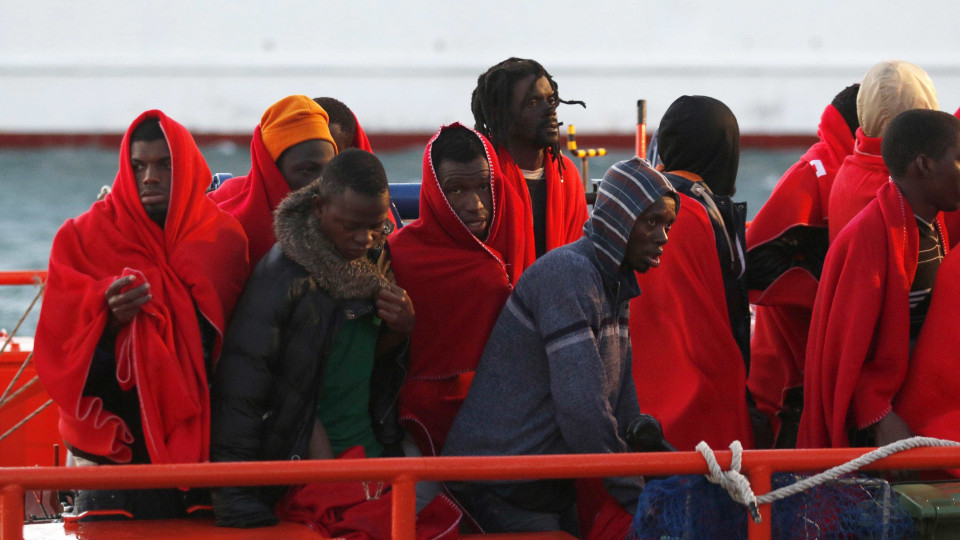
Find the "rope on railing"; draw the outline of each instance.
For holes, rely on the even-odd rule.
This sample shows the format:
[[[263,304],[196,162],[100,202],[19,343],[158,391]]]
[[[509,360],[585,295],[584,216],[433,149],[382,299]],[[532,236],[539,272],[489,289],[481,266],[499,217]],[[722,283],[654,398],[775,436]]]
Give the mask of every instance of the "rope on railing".
[[[921,447],[953,447],[960,446],[956,441],[917,436],[897,441],[873,450],[859,457],[815,475],[757,497],[753,492],[748,479],[740,471],[743,448],[738,440],[730,444],[732,455],[730,471],[721,471],[713,452],[705,441],[701,441],[696,448],[707,462],[710,474],[706,476],[708,480],[723,487],[735,501],[748,506],[754,522],[759,524],[762,520],[757,509],[758,505],[768,504],[812,488],[861,468],[869,464],[899,452]]]
[[[729,447],[732,453],[730,471],[722,471],[712,450],[705,441],[701,441],[696,448],[706,460],[710,474],[704,475],[711,483],[718,484],[726,490],[734,500],[747,506],[755,522],[760,523],[761,519],[758,507],[758,501],[751,488],[749,480],[740,472],[743,448],[739,440],[734,440]]]
[[[48,401],[43,404],[34,411],[19,422],[2,435],[0,435],[0,442],[1,442],[31,419],[36,416],[41,412],[47,407],[53,403],[53,399],[49,399]]]
[[[7,338],[0,349],[0,354],[3,354],[9,344],[16,335],[25,319],[32,310],[36,303],[41,297],[45,289],[45,284],[41,284],[37,293],[32,301],[18,322],[14,329]],[[33,355],[32,350],[29,356],[23,362],[18,371],[11,380],[6,389],[0,397],[0,402],[6,401],[7,397],[30,361]]]

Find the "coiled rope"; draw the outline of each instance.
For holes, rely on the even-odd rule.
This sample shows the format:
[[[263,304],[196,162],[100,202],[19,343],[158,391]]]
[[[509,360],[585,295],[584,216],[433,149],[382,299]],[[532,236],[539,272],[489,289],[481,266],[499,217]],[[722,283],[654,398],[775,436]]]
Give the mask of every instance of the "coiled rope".
[[[707,463],[710,473],[705,476],[709,481],[724,488],[734,500],[747,506],[755,523],[760,523],[762,520],[758,509],[759,505],[771,503],[809,489],[859,469],[869,464],[899,452],[921,447],[945,447],[960,446],[959,442],[934,438],[916,436],[889,444],[866,453],[862,456],[818,474],[759,496],[755,495],[747,478],[740,472],[743,448],[739,441],[734,441],[729,447],[732,453],[730,470],[722,471],[712,450],[706,442],[702,441],[696,447]]]

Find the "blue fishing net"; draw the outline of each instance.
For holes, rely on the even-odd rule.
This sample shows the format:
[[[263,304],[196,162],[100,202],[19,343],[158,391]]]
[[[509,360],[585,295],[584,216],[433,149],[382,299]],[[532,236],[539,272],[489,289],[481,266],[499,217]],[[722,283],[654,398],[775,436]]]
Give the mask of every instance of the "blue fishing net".
[[[806,539],[835,540],[872,539],[897,540],[915,537],[913,520],[901,505],[898,495],[886,481],[862,476],[850,476],[829,482],[773,503],[773,539],[784,540]],[[727,540],[746,539],[749,514],[746,508],[732,499],[727,492],[701,475],[662,478],[649,481],[641,495],[628,540]],[[784,473],[774,475],[772,481],[774,489],[795,483],[803,476]]]

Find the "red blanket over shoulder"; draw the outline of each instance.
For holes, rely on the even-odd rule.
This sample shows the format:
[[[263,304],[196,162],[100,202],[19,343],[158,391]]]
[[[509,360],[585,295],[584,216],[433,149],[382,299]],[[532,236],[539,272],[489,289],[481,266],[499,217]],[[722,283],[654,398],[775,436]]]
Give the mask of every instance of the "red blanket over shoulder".
[[[750,290],[751,301],[757,305],[755,331],[751,344],[751,363],[748,386],[756,401],[758,408],[770,418],[776,430],[779,421],[775,414],[781,409],[783,389],[803,385],[803,364],[810,319],[818,282],[814,274],[795,266],[777,278],[766,290]],[[819,142],[810,147],[797,163],[786,171],[771,195],[745,232],[748,251],[774,240],[795,226],[827,227],[828,200],[834,177],[845,157],[853,151],[854,137],[839,111],[831,104],[823,112],[818,130]]]
[[[417,429],[411,429],[424,454],[438,454],[466,393],[490,332],[502,307],[523,270],[534,261],[527,249],[521,201],[511,184],[504,182],[498,168],[497,158],[489,142],[478,133],[486,149],[490,164],[493,213],[487,240],[482,242],[470,233],[457,216],[441,190],[431,159],[431,146],[443,130],[462,125],[445,126],[430,140],[424,153],[419,219],[404,227],[389,240],[393,268],[397,282],[410,296],[417,314],[417,323],[412,335],[409,372],[400,395],[402,416]]]
[[[576,167],[570,159],[561,154],[560,161],[551,158],[548,152],[544,165],[545,179],[547,183],[546,218],[546,250],[550,250],[575,241],[583,236],[583,227],[588,217],[588,213],[582,180]],[[532,204],[526,182],[519,167],[506,149],[501,147],[497,153],[504,179],[511,184],[521,199],[524,210],[525,236],[531,240],[526,247],[529,256],[535,257],[536,249],[533,230]],[[562,160],[564,170],[559,169]]]
[[[306,524],[318,534],[317,538],[335,538],[345,540],[379,540],[391,537],[391,516],[394,503],[391,486],[380,482],[343,481],[315,483],[292,487],[275,506],[276,516],[282,520]],[[459,523],[462,517],[462,511],[444,494],[439,494],[417,513],[415,526],[416,540],[456,540],[459,536]],[[362,459],[366,457],[361,447],[350,447],[336,459]]]
[[[881,153],[881,138],[864,136],[862,129],[857,129],[854,153],[847,157],[836,174],[830,193],[828,208],[829,224],[829,238],[832,243],[842,229],[872,200],[876,197],[877,190],[889,180],[889,173],[883,161]]]
[[[906,375],[909,356],[909,290],[915,274],[918,255],[918,230],[913,212],[894,183],[890,180],[877,192],[877,196],[839,235],[828,252],[813,313],[806,356],[804,383],[804,406],[797,446],[808,448],[849,446],[847,430],[851,427],[863,429],[878,421],[891,410],[894,397],[900,389]],[[946,241],[942,218],[938,214],[937,225]]]
[[[938,271],[931,304],[910,360],[910,367],[903,385],[894,402],[894,410],[910,427],[918,435],[960,441],[960,402],[957,398],[960,394],[960,380],[956,375],[960,370],[960,342],[957,338],[957,304],[960,299],[960,252],[953,252],[942,261]]]
[[[250,149],[252,167],[248,175],[229,179],[221,186],[208,194],[220,209],[235,217],[242,225],[249,242],[249,261],[253,267],[275,243],[272,212],[290,192],[290,188],[263,144],[259,126],[254,131]]]
[[[731,330],[712,225],[702,204],[681,193],[681,209],[673,226],[659,266],[637,276],[642,293],[631,301],[629,326],[632,347],[633,373],[641,410],[656,417],[661,423],[666,439],[680,450],[693,450],[702,439],[714,448],[725,447],[734,440],[740,440],[747,449],[754,446],[746,402],[746,373],[744,362]]]
[[[247,277],[246,242],[241,226],[204,196],[211,174],[189,131],[159,111],[147,111],[131,124],[120,149],[120,167],[111,193],[85,213],[66,222],[57,233],[50,257],[48,282],[36,335],[35,364],[44,386],[61,409],[60,430],[66,441],[79,449],[120,462],[130,461],[131,432],[118,416],[102,408],[101,399],[82,395],[92,358],[108,319],[105,289],[123,274],[135,273],[150,283],[152,297],[128,325],[119,330],[116,343],[118,381],[125,390],[136,386],[140,399],[147,446],[153,463],[196,462],[209,458],[209,396],[196,308],[218,331],[215,356],[229,315]],[[148,218],[141,203],[130,160],[130,133],[142,120],[158,117],[170,148],[173,174],[168,215],[163,230]]]
[[[229,179],[219,188],[207,194],[221,209],[234,216],[242,225],[249,241],[249,261],[253,267],[270,249],[276,241],[273,228],[273,212],[280,203],[290,192],[289,186],[263,144],[259,125],[254,132],[250,150],[252,168],[246,176]],[[355,147],[372,153],[369,141],[358,121],[353,141]],[[393,222],[393,215],[388,217]]]
[[[747,251],[752,250],[778,238],[795,226],[827,227],[828,201],[834,178],[844,159],[853,151],[854,139],[844,119],[832,104],[823,111],[818,131],[820,141],[812,146],[791,168],[786,171],[769,198],[751,222],[746,234]],[[817,284],[816,278],[808,272],[794,267],[763,291],[751,291],[751,302],[761,305],[785,305],[812,306]]]

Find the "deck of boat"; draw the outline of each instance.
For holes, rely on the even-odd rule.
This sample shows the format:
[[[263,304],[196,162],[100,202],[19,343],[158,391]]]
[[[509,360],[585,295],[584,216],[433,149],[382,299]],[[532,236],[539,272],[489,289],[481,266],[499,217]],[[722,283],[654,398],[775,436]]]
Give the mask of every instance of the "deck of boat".
[[[285,540],[319,540],[323,537],[305,525],[283,521],[275,526],[265,528],[243,529],[219,528],[215,526],[213,518],[189,519],[110,521],[72,524],[56,523],[32,524],[23,527],[24,540],[54,540],[71,539],[94,540],[149,540],[153,539],[202,540],[251,540],[267,538],[281,538]],[[574,540],[570,535],[562,532],[540,532],[478,535],[460,535],[463,540]]]

